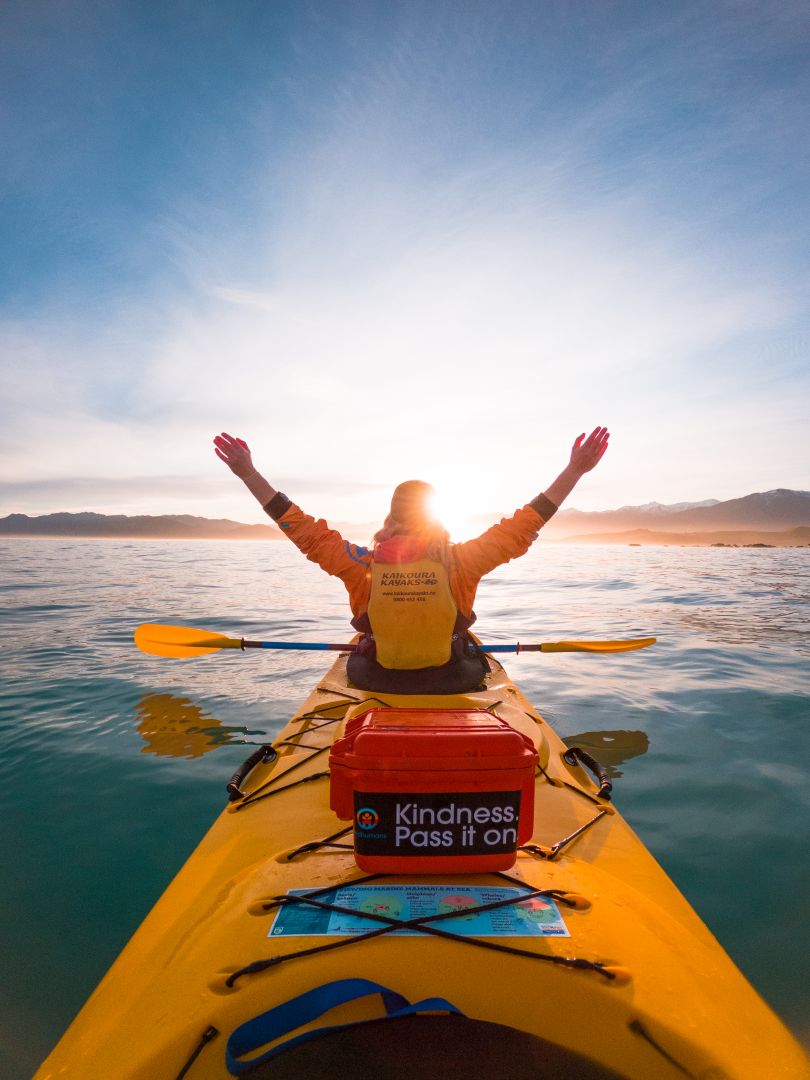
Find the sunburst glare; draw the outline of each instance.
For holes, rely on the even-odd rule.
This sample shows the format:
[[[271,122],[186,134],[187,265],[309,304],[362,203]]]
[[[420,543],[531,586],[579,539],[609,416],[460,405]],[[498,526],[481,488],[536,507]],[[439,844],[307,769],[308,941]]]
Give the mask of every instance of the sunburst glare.
[[[466,540],[478,535],[482,530],[480,513],[477,508],[471,505],[469,493],[461,490],[454,490],[444,487],[435,490],[429,501],[429,513],[447,529],[452,540],[457,541]]]

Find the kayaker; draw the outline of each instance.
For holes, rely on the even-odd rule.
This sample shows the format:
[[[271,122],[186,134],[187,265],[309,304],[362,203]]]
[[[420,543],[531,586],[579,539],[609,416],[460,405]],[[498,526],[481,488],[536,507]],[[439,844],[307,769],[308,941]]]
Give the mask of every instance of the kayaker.
[[[473,605],[478,584],[484,575],[525,552],[582,476],[594,468],[608,448],[609,431],[601,426],[576,438],[567,465],[546,491],[478,537],[461,543],[452,543],[446,530],[430,511],[431,486],[423,481],[406,481],[394,490],[390,511],[370,550],[345,540],[323,520],[315,520],[274,487],[255,469],[247,443],[224,432],[214,438],[215,452],[244,483],[266,511],[307,558],[344,582],[349,594],[353,625],[364,637],[347,662],[350,680],[362,689],[393,693],[463,693],[479,687],[487,670],[486,660],[473,646],[468,631],[475,620]]]

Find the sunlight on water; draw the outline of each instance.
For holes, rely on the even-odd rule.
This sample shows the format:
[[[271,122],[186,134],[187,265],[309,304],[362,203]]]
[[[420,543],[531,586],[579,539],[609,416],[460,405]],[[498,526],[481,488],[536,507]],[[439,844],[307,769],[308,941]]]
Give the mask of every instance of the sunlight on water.
[[[226,780],[249,751],[279,730],[328,665],[324,654],[224,652],[190,661],[144,656],[131,645],[134,628],[141,622],[179,623],[241,637],[344,641],[351,636],[344,590],[285,543],[0,542],[3,677],[0,689],[3,852],[15,852],[2,877],[3,910],[14,913],[14,940],[4,958],[0,1074],[18,1079],[42,1058],[221,808]],[[808,550],[567,547],[541,544],[522,560],[497,570],[479,589],[477,633],[489,642],[658,636],[653,649],[611,657],[525,654],[506,661],[511,675],[567,742],[577,741],[612,769],[617,805],[758,989],[805,1040],[810,994],[800,951],[810,893],[805,839],[810,825],[810,794],[805,778],[808,734]]]

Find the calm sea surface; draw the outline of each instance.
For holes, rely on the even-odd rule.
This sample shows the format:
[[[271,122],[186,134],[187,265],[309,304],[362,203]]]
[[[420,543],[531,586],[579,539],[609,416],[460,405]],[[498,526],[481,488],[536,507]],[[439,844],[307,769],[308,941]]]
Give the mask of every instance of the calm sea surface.
[[[0,541],[0,774],[3,938],[0,1019],[0,1077],[21,1080],[42,1060],[223,805],[225,782],[253,745],[279,731],[329,662],[324,654],[222,653],[195,660],[166,660],[141,654],[132,646],[132,630],[143,621],[179,623],[255,638],[348,640],[345,590],[284,543],[69,541]],[[563,737],[575,736],[616,770],[615,802],[745,973],[805,1044],[810,1043],[810,981],[806,967],[810,877],[807,839],[810,834],[810,690],[808,597],[810,550],[570,547],[539,544],[527,557],[492,574],[479,589],[477,631],[489,642],[656,635],[657,647],[616,657],[528,654],[506,661],[510,674]]]

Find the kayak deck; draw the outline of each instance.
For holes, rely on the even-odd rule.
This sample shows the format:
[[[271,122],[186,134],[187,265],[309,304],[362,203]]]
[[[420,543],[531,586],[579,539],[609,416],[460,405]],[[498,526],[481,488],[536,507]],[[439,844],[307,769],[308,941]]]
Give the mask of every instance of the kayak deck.
[[[810,1075],[803,1051],[738,970],[612,804],[603,800],[585,770],[564,760],[566,747],[494,660],[483,692],[450,697],[373,695],[347,685],[345,655],[339,658],[275,741],[278,759],[250,773],[246,798],[225,808],[39,1071],[36,1079],[106,1075],[140,1080],[187,1075],[192,1080],[226,1077],[224,1046],[227,1036],[248,1019],[324,983],[353,976],[373,980],[413,1000],[444,997],[469,1018],[470,1030],[458,1039],[458,1047],[475,1045],[474,1021],[513,1030],[500,1044],[502,1064],[512,1052],[537,1074],[529,1037],[549,1043],[556,1054],[581,1063],[548,1075],[628,1078],[796,1078]],[[506,888],[555,894],[567,936],[464,936],[461,918],[426,923],[422,934],[386,932],[359,941],[347,933],[278,933],[279,900],[291,890],[327,890],[371,880],[354,865],[349,827],[329,809],[328,751],[347,718],[380,705],[489,709],[531,738],[539,752],[533,835],[507,879],[497,874],[375,877],[375,888],[388,886],[393,897],[410,885],[462,890]],[[348,1052],[356,1065],[376,1037],[379,1054],[417,1039],[425,1047],[424,1073],[412,1063],[403,1076],[435,1076],[439,1049],[428,1054],[430,1030],[437,1046],[452,1046],[462,1018],[435,1016],[405,1020],[390,1021],[319,1041],[321,1054]],[[318,1040],[274,1060],[271,1075],[294,1077],[319,1061]],[[372,996],[337,1008],[314,1027],[379,1017],[379,1000]],[[466,1075],[487,1076],[480,1054]],[[518,1078],[512,1065],[500,1075]]]

